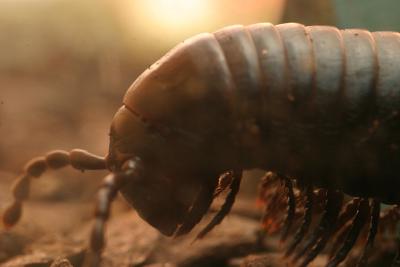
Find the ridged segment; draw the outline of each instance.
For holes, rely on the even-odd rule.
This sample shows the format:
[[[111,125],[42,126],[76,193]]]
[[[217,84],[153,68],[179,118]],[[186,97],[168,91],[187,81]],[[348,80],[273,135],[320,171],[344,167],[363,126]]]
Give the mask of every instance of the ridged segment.
[[[259,62],[259,66],[261,74],[262,84],[261,92],[263,96],[278,94],[280,94],[283,88],[287,87],[287,67],[285,51],[281,38],[275,26],[269,23],[259,23],[247,27],[254,42]]]
[[[381,166],[390,170],[381,174],[384,179],[393,179],[391,171],[398,160],[390,156],[384,159],[376,158],[382,153],[387,153],[388,144],[393,141],[392,147],[399,147],[399,123],[391,119],[391,124],[381,123],[400,110],[400,39],[398,33],[371,33],[363,29],[342,30],[327,26],[309,26],[293,23],[274,25],[265,22],[245,27],[239,26],[224,29],[214,34],[222,48],[231,73],[234,86],[232,112],[236,112],[235,120],[255,117],[263,137],[258,146],[253,146],[258,152],[248,149],[243,150],[252,162],[263,154],[265,164],[273,169],[286,171],[295,175],[304,175],[320,185],[332,185],[333,181],[337,187],[346,188],[359,195],[352,182],[357,182],[354,177],[367,181],[378,175]],[[368,185],[366,191],[381,195],[379,191]],[[241,128],[237,135],[244,133]],[[331,173],[322,177],[322,173]],[[379,134],[374,133],[378,128]],[[374,126],[378,122],[380,126]]]
[[[344,54],[341,34],[337,28],[325,26],[315,26],[311,27],[307,27],[312,41],[315,65],[315,82],[314,86],[315,94],[315,104],[318,105],[318,111],[323,112],[329,106],[335,103],[339,97],[344,75],[345,69]]]
[[[279,159],[282,163],[286,162],[286,155],[294,155],[301,157],[310,152],[311,145],[310,141],[312,139],[310,135],[315,124],[315,119],[310,119],[311,113],[309,109],[310,100],[313,98],[314,90],[315,71],[314,56],[310,38],[308,33],[303,25],[295,23],[289,23],[275,26],[278,32],[283,46],[286,59],[287,77],[287,81],[286,88],[282,88],[282,95],[280,99],[286,99],[283,105],[287,111],[287,117],[281,119],[282,124],[279,134],[277,138],[282,140],[280,145],[286,153]],[[279,124],[272,110],[270,131],[274,131],[275,125]],[[298,168],[296,167],[288,167],[292,164],[288,163],[286,167],[284,163],[281,168]]]
[[[247,28],[254,42],[258,58],[262,82],[261,80],[262,87],[260,90],[260,98],[262,102],[258,116],[261,127],[264,128],[266,121],[271,126],[268,131],[271,135],[280,136],[273,141],[279,143],[287,143],[287,133],[286,126],[289,115],[290,105],[287,95],[285,93],[289,85],[289,72],[287,68],[287,57],[284,45],[280,34],[275,26],[269,23],[261,23],[248,26]]]
[[[314,112],[316,119],[316,123],[318,131],[327,135],[336,135],[340,129],[339,121],[340,109],[340,104],[344,78],[343,78],[346,70],[346,66],[344,58],[345,54],[342,37],[340,32],[336,27],[322,26],[311,26],[306,28],[309,33],[312,44],[314,58],[315,70],[313,89],[313,97],[310,101],[310,107],[309,112]]]
[[[285,52],[287,56],[287,67],[290,73],[289,78],[289,85],[287,89],[287,96],[290,101],[304,103],[309,98],[312,93],[312,83],[314,72],[313,53],[309,37],[303,25],[295,23],[288,23],[286,24],[277,25],[276,27],[280,34],[285,48]]]
[[[384,115],[400,109],[400,38],[400,34],[395,32],[374,32],[372,34],[375,40],[377,57],[379,70],[379,74],[376,85],[377,106],[380,114]]]
[[[237,111],[237,113],[240,118],[244,114],[254,114],[258,113],[261,102],[259,101],[261,84],[261,75],[258,58],[253,40],[252,39],[246,28],[240,25],[237,25],[221,29],[213,34],[219,43],[222,49],[232,76],[232,78],[235,88],[233,94],[235,103],[232,103]]]
[[[345,53],[346,71],[344,77],[343,102],[346,110],[345,119],[350,124],[359,124],[365,121],[366,117],[370,117],[374,108],[376,80],[378,73],[377,63],[375,49],[375,44],[373,39],[371,33],[365,30],[352,29],[350,30],[343,30],[342,33]]]

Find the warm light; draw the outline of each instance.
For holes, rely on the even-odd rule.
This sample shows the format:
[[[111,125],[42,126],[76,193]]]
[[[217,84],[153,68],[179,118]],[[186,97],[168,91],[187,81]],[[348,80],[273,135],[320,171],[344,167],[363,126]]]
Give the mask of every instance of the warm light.
[[[207,21],[207,10],[209,6],[207,0],[151,0],[147,1],[142,1],[142,6],[141,10],[148,20],[155,24],[161,25],[166,28],[173,29],[192,28],[197,25],[206,21]]]
[[[122,25],[129,27],[129,32],[132,34],[130,39],[132,51],[136,56],[141,53],[154,56],[148,61],[155,60],[175,45],[189,37],[202,32],[212,32],[228,25],[237,24],[247,25],[260,22],[267,22],[278,23],[286,0],[177,0],[131,0],[109,1],[103,0],[114,6],[121,14]]]

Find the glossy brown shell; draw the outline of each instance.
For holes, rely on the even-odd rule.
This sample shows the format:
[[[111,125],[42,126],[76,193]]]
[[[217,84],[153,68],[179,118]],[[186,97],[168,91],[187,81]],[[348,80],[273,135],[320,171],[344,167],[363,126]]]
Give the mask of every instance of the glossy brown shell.
[[[309,181],[318,186],[341,189],[350,194],[381,198],[388,202],[400,203],[400,174],[400,34],[393,32],[371,32],[359,29],[343,30],[326,26],[306,26],[294,23],[275,25],[262,23],[248,26],[231,26],[212,33],[204,33],[193,37],[181,43],[142,74],[134,83],[124,96],[124,105],[116,115],[112,124],[110,153],[118,162],[131,155],[151,158],[165,168],[186,168],[195,171],[206,168],[218,172],[238,167],[246,169],[255,167],[284,173],[305,182]]]

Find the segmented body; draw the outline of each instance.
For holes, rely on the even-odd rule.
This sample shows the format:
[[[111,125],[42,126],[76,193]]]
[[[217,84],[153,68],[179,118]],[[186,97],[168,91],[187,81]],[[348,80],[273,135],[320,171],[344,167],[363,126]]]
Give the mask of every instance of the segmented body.
[[[365,30],[339,30],[333,27],[323,26],[306,27],[300,24],[290,23],[275,26],[267,23],[246,26],[231,26],[211,34],[201,34],[186,41],[173,50],[142,75],[127,93],[124,100],[125,105],[119,113],[137,113],[149,120],[197,137],[200,141],[198,146],[193,140],[186,140],[196,149],[180,150],[181,145],[172,148],[177,160],[188,153],[197,155],[193,165],[219,168],[219,172],[238,167],[245,169],[257,167],[286,174],[303,182],[327,188],[339,189],[356,196],[378,197],[389,203],[400,203],[400,197],[397,190],[400,185],[399,173],[400,155],[400,34],[395,32],[369,32]],[[140,150],[127,144],[120,146],[111,144],[111,153],[122,151],[137,155]],[[125,131],[119,129],[118,113],[114,122],[114,138],[118,139],[127,135]],[[203,146],[209,147],[215,157],[205,152]],[[177,134],[183,140],[186,136]]]
[[[324,26],[309,26],[293,23],[278,25],[264,23],[247,26],[230,26],[214,33],[200,34],[180,44],[141,75],[124,96],[124,105],[115,116],[111,130],[110,161],[121,162],[124,156],[135,155],[161,168],[166,176],[172,170],[173,176],[178,169],[184,173],[175,178],[176,187],[183,188],[188,174],[220,174],[226,171],[259,168],[278,173],[288,194],[286,219],[280,221],[279,210],[281,197],[268,198],[264,226],[270,229],[283,228],[282,241],[287,239],[298,209],[303,210],[303,222],[288,248],[286,256],[291,256],[307,234],[316,204],[312,192],[313,188],[321,188],[320,192],[323,214],[319,225],[297,251],[292,260],[296,262],[302,257],[301,266],[307,266],[325,247],[330,239],[338,232],[342,233],[335,246],[332,259],[328,263],[329,267],[337,266],[346,256],[355,243],[362,229],[370,221],[369,234],[358,266],[365,266],[377,229],[381,202],[399,204],[400,128],[400,34],[393,32],[370,32],[358,29],[345,30]],[[142,217],[166,234],[181,235],[191,230],[208,209],[216,184],[202,177],[200,195],[187,206],[188,213],[174,211],[173,222],[165,216],[156,220],[144,211]],[[231,192],[222,209],[199,235],[201,237],[221,221],[229,211],[240,183],[237,171],[232,177]],[[132,205],[146,211],[143,201],[130,193],[138,186],[128,183],[121,191]],[[292,178],[296,181],[296,187],[302,191],[305,199],[305,207],[296,203]],[[343,192],[360,200],[344,205]],[[143,140],[143,146],[133,143],[134,139]]]

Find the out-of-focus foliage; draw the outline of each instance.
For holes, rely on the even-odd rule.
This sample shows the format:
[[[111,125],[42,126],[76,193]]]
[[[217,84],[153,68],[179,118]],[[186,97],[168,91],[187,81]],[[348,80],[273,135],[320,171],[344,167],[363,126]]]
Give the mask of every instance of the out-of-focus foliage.
[[[286,2],[281,22],[296,22],[301,23],[305,25],[335,25],[336,22],[334,8],[333,4],[331,0],[324,0],[320,1],[312,0],[290,0]]]
[[[338,26],[342,28],[365,28],[374,31],[382,30],[391,31],[400,31],[400,1],[396,0],[331,0],[335,3],[338,22]]]

